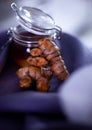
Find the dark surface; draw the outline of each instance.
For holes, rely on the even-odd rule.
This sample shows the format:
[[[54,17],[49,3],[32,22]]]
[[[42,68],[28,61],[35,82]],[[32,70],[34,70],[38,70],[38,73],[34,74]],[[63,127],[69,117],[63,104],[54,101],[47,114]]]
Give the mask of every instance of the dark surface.
[[[6,47],[4,48],[6,49],[1,49],[0,54],[0,82],[0,129],[4,129],[23,130],[40,130],[63,129],[75,129],[73,130],[82,129],[92,129],[92,128],[91,128],[87,126],[69,123],[63,113],[62,109],[59,104],[58,91],[60,85],[62,88],[62,83],[55,78],[51,80],[51,91],[48,93],[39,93],[35,91],[28,90],[28,91],[21,91],[18,85],[18,79],[16,75],[16,72],[17,68],[13,63],[11,58],[9,48],[10,50],[10,45]],[[79,68],[88,64],[92,63],[92,55],[89,49],[84,47],[77,39],[67,34],[63,33],[60,40],[55,42],[59,45],[59,46],[61,50],[61,53],[66,65],[68,70],[69,70],[70,74]],[[7,38],[6,32],[2,32],[1,34],[0,32],[0,46],[4,45],[7,41],[8,37]]]

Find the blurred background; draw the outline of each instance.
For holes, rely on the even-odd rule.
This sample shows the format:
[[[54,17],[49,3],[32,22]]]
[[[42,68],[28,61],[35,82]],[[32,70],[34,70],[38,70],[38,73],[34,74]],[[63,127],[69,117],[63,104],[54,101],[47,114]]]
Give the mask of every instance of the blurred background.
[[[77,38],[83,42],[83,43],[91,48],[92,46],[92,0],[20,0],[0,0],[0,31],[7,29],[10,27],[16,26],[16,24],[18,24],[15,17],[15,13],[12,11],[11,7],[11,3],[15,2],[19,7],[22,6],[31,6],[36,7],[41,9],[52,16],[54,19],[57,25],[59,25],[62,29],[62,31],[68,33],[77,37],[79,37]]]

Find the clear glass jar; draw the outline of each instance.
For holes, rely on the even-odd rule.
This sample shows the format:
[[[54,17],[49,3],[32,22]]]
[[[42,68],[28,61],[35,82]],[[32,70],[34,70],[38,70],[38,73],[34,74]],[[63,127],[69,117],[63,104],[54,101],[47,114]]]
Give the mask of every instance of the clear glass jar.
[[[26,66],[28,65],[26,61],[26,60],[30,54],[30,49],[35,48],[33,47],[38,47],[38,40],[44,37],[52,37],[53,39],[58,38],[60,38],[62,32],[60,27],[56,25],[53,18],[49,15],[41,10],[37,8],[31,7],[27,7],[25,6],[18,8],[16,4],[14,3],[12,3],[11,6],[14,11],[15,11],[17,20],[19,24],[19,25],[12,29],[12,36],[13,40],[12,47],[11,52],[12,50],[12,56],[16,64],[20,65],[21,66]]]
[[[11,54],[14,62],[18,65],[22,67],[24,66],[28,66],[26,59],[30,56],[30,49],[37,47],[36,48],[38,47],[38,40],[45,37],[50,37],[48,34],[47,36],[41,35],[36,35],[29,32],[24,29],[19,25],[17,26],[16,27],[12,29],[12,34],[11,32],[13,40],[13,41],[11,45]]]

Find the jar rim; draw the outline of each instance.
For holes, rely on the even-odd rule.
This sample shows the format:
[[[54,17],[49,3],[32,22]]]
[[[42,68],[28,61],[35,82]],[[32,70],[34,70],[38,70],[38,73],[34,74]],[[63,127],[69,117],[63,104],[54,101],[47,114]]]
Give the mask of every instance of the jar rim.
[[[42,37],[42,36],[34,34],[33,34],[30,32],[29,32],[23,28],[19,25],[13,28],[13,33],[18,36],[22,38],[28,38],[30,41],[30,38],[37,38]],[[23,31],[25,33],[31,34],[29,35],[23,35]]]
[[[12,37],[15,42],[17,42],[17,44],[18,44],[29,47],[33,46],[37,46],[39,38],[40,39],[45,37],[49,37],[51,36],[39,35],[33,34],[29,32],[23,28],[19,25],[18,25],[12,29]]]

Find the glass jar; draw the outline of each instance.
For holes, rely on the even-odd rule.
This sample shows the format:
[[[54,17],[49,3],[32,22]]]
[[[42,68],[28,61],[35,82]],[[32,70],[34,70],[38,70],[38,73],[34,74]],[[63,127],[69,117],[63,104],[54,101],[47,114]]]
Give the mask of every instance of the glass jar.
[[[59,39],[61,35],[61,28],[55,25],[55,23],[52,17],[48,15],[48,14],[37,8],[30,7],[26,7],[26,6],[18,8],[14,2],[11,6],[12,8],[16,13],[16,17],[19,23],[19,25],[15,27],[11,30],[12,34],[13,41],[11,47],[12,56],[16,64],[22,66],[28,66],[26,59],[30,56],[30,49],[37,47],[38,47],[38,40],[45,37],[52,37],[54,39],[58,38]]]

